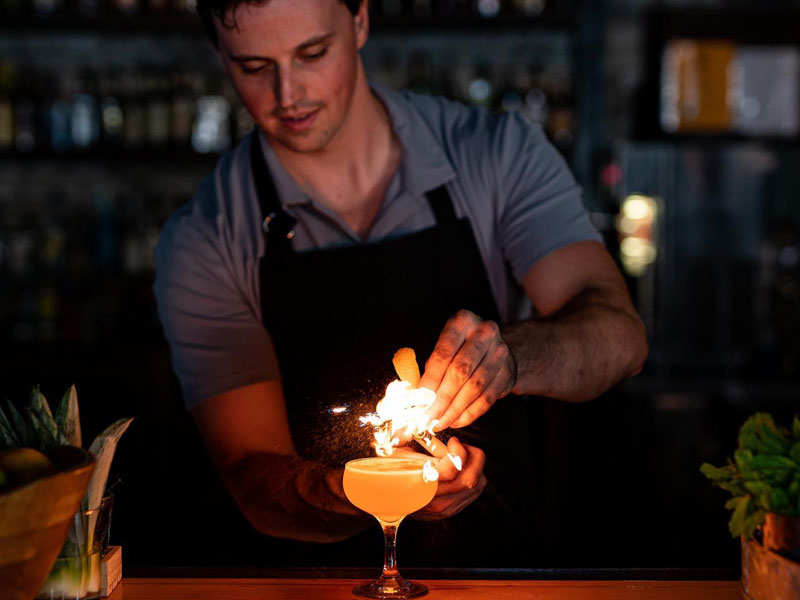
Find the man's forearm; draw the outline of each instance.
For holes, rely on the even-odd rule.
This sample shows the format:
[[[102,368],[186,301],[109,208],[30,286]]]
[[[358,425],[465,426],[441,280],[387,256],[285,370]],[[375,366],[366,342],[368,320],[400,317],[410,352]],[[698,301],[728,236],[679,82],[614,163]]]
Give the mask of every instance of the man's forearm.
[[[298,457],[264,453],[249,455],[233,464],[223,475],[227,487],[242,512],[257,530],[267,535],[304,541],[331,542],[345,539],[371,525],[371,518],[353,507],[344,496],[341,483],[341,472]]]
[[[556,314],[543,318],[536,318],[512,324],[503,329],[502,336],[516,361],[517,377],[512,392],[517,394],[538,395],[570,401],[582,401],[595,398],[623,379],[638,374],[647,355],[647,346],[644,329],[640,319],[627,302],[617,297],[616,292],[599,289],[590,289],[582,293]]]

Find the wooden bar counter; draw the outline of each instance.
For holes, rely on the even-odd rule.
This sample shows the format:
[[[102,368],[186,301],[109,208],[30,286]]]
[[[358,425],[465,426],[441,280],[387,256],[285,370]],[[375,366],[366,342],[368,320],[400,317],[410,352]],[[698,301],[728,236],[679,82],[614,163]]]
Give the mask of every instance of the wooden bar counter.
[[[740,582],[736,581],[616,581],[479,580],[419,579],[431,589],[425,600],[461,599],[466,600],[566,600],[570,599],[591,600],[741,600]],[[304,600],[353,600],[352,588],[366,579],[260,578],[255,579],[207,578],[153,578],[125,577],[110,596],[108,600]]]

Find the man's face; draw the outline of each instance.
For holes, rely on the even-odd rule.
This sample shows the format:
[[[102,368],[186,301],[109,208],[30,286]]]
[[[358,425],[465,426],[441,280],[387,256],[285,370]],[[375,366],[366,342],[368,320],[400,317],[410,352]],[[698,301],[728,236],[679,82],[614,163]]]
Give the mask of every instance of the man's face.
[[[218,34],[220,59],[241,99],[256,122],[271,140],[297,152],[312,152],[324,149],[348,117],[359,68],[358,50],[366,43],[368,26],[365,0],[356,18],[340,0],[268,0],[261,5],[241,4],[235,13],[237,28],[228,29],[215,20]]]

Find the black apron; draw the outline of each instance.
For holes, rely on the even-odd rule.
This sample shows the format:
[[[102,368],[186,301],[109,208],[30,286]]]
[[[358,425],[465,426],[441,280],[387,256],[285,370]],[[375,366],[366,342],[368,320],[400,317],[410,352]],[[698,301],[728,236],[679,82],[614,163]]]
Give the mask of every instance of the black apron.
[[[389,382],[397,378],[392,365],[393,354],[399,347],[413,347],[421,364],[429,356],[447,319],[461,309],[468,309],[484,319],[502,322],[468,218],[458,219],[445,185],[425,194],[436,218],[436,226],[391,241],[295,253],[291,247],[294,219],[282,209],[256,133],[251,138],[251,161],[258,198],[263,213],[266,250],[260,264],[260,288],[263,322],[272,339],[277,353],[293,441],[300,456],[339,468],[349,459],[373,455],[371,428],[360,426],[358,417],[374,410]],[[513,566],[520,555],[509,534],[529,535],[530,500],[534,491],[528,418],[525,400],[511,396],[502,399],[471,426],[438,434],[444,439],[452,435],[485,451],[487,456],[485,471],[489,484],[480,498],[454,518],[436,522],[405,520],[399,530],[400,564],[427,566]],[[336,562],[366,567],[380,562],[380,534],[377,522],[374,530],[335,545]]]

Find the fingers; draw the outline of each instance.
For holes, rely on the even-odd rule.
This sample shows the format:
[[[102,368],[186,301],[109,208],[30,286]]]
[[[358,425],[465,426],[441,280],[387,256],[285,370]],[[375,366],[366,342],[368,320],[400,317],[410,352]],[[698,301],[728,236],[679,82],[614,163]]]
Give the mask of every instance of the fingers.
[[[442,429],[447,426],[454,416],[460,413],[465,406],[456,407],[453,403],[459,392],[463,389],[473,397],[481,392],[488,382],[487,377],[491,374],[486,371],[493,366],[488,363],[481,369],[479,368],[488,352],[496,345],[499,337],[499,329],[496,324],[490,321],[486,321],[479,324],[467,338],[447,368],[437,392],[437,400],[429,410],[430,414],[440,416],[440,423],[437,428]],[[434,411],[441,408],[441,413]]]
[[[502,339],[496,323],[487,321],[480,324],[464,345],[447,370],[437,394],[437,400],[428,411],[432,415],[438,403],[447,406],[440,415],[436,430],[440,431],[448,427],[464,427],[486,412],[500,398],[508,394],[514,384],[514,364],[508,347]]]
[[[508,395],[513,387],[515,378],[513,365],[510,360],[510,352],[505,344],[499,344],[478,368],[474,376],[461,389],[441,419],[437,427],[451,427],[458,428],[467,426],[484,414],[495,404],[498,399]],[[488,379],[488,383],[482,383]]]
[[[450,494],[438,495],[422,510],[414,513],[414,517],[423,520],[438,520],[451,517],[459,513],[477,499],[483,491],[487,483],[486,478],[482,473],[477,483],[473,488]]]
[[[425,365],[425,370],[419,382],[419,387],[426,387],[437,392],[449,367],[468,337],[481,322],[477,316],[469,311],[462,310],[448,320],[431,355]],[[430,415],[436,416],[442,413],[450,401],[438,397],[429,410]]]
[[[436,467],[439,474],[439,483],[440,489],[444,482],[452,481],[458,477],[460,472],[456,467],[451,459],[446,454],[450,454],[459,458],[462,466],[462,470],[469,465],[470,459],[467,448],[455,437],[451,437],[447,444],[447,451],[437,462]]]
[[[474,489],[478,484],[484,469],[485,463],[485,453],[477,447],[467,445],[463,445],[455,438],[451,438],[451,442],[455,441],[452,447],[454,452],[462,457],[463,466],[460,472],[453,467],[455,471],[455,476],[449,479],[444,478],[440,471],[440,477],[437,495],[444,495],[456,493],[465,490]],[[439,462],[450,462],[449,459],[444,459]],[[449,443],[448,449],[452,448]]]
[[[432,501],[420,511],[415,512],[413,517],[424,520],[437,520],[455,515],[477,499],[483,491],[487,483],[483,470],[485,463],[485,454],[479,448],[462,444],[455,438],[451,438],[447,449],[460,456],[463,452],[466,456],[463,469],[452,481],[443,481],[441,474],[436,495]]]

